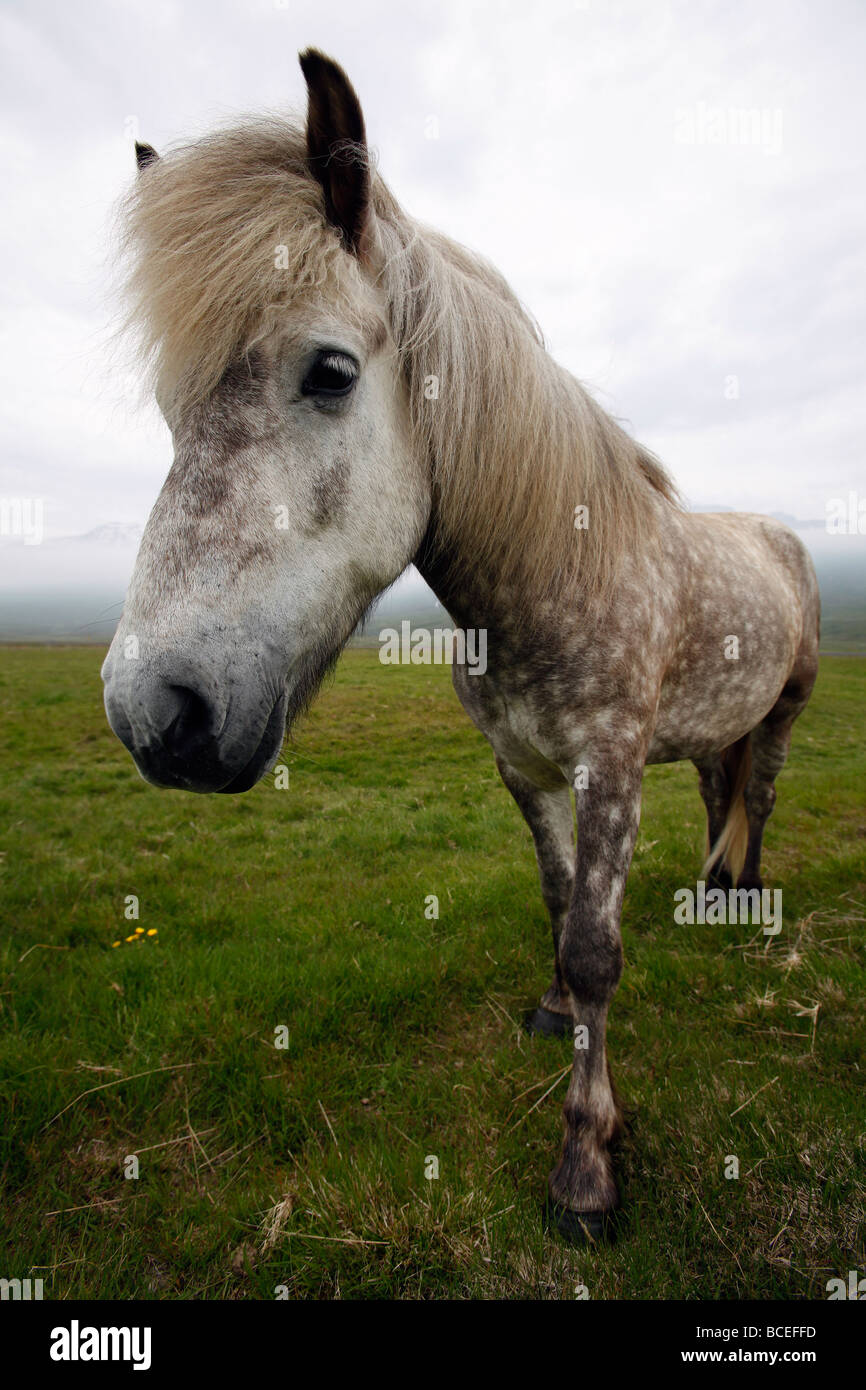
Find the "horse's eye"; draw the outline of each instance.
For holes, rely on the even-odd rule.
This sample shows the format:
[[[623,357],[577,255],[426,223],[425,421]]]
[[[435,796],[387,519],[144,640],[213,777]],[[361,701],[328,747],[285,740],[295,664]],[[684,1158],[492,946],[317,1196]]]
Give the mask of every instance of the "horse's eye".
[[[303,395],[326,398],[335,398],[347,396],[352,390],[358,380],[358,367],[353,359],[341,353],[333,352],[321,352],[308,370],[301,387]]]

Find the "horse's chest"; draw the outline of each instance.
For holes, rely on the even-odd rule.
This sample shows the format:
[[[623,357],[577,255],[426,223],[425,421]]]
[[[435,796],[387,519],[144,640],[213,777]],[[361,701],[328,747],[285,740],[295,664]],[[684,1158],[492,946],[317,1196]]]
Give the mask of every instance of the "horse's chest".
[[[475,677],[468,675],[464,669],[454,667],[453,678],[456,692],[469,716],[489,741],[497,757],[526,776],[538,787],[560,787],[567,772],[562,759],[563,730],[562,723],[548,704],[539,704],[537,698],[505,689],[483,676]]]

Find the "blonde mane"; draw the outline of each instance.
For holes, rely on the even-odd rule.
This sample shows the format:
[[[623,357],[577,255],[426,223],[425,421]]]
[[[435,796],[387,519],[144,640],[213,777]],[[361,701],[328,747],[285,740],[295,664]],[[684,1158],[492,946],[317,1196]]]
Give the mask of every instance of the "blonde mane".
[[[434,501],[432,543],[448,555],[454,575],[493,571],[521,604],[539,602],[571,582],[593,598],[609,595],[622,555],[658,544],[657,499],[678,507],[675,489],[660,464],[627,434],[546,351],[540,332],[500,274],[479,256],[406,215],[372,166],[371,261],[387,305],[400,368],[405,376],[414,436],[430,462]],[[199,400],[212,390],[231,361],[298,307],[319,299],[368,336],[376,337],[365,273],[326,221],[322,191],[307,165],[305,136],[299,123],[265,116],[177,149],[147,167],[124,203],[121,245],[130,255],[127,324],[135,327],[156,388],[177,402]],[[588,508],[587,529],[575,529],[575,507]]]

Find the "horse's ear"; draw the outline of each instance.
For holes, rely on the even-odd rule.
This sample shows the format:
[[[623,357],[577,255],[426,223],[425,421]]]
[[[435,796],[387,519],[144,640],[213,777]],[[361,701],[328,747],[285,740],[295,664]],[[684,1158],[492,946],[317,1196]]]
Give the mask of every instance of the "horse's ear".
[[[307,155],[311,171],[323,190],[327,217],[340,233],[348,250],[359,257],[364,255],[364,234],[369,212],[370,183],[364,119],[358,98],[344,71],[338,64],[315,49],[307,49],[298,56],[308,89],[307,136]]]
[[[157,152],[151,145],[136,141],[135,144],[135,152],[138,170],[140,172],[159,159]]]

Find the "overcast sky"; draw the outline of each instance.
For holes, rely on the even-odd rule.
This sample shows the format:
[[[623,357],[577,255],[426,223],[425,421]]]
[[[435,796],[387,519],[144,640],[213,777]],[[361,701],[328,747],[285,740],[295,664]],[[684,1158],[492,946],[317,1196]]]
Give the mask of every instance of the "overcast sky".
[[[538,319],[553,353],[667,463],[691,502],[824,518],[827,498],[864,490],[866,303],[864,136],[866,129],[866,6],[862,0],[683,0],[486,1],[336,0],[185,0],[4,0],[2,11],[3,282],[0,495],[43,497],[47,536],[145,519],[172,459],[170,440],[156,413],[131,407],[135,389],[105,349],[111,311],[106,295],[112,205],[133,178],[135,136],[161,147],[251,110],[304,108],[298,49],[315,44],[341,61],[357,89],[383,174],[406,209],[490,256]]]

